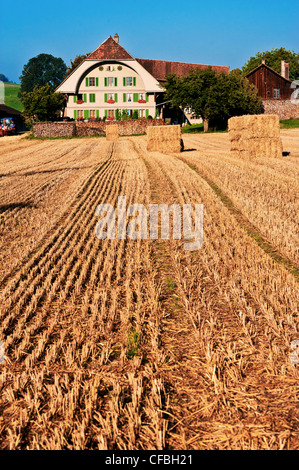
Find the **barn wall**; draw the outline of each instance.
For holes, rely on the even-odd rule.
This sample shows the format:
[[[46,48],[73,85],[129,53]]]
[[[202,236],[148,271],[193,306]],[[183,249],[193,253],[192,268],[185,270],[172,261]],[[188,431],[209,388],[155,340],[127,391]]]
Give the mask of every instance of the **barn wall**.
[[[250,83],[254,84],[258,89],[259,95],[262,99],[273,99],[273,92],[274,88],[280,89],[280,95],[279,99],[283,100],[290,99],[291,95],[294,90],[290,87],[290,83],[283,78],[278,75],[267,68],[262,67],[257,70],[247,77]]]

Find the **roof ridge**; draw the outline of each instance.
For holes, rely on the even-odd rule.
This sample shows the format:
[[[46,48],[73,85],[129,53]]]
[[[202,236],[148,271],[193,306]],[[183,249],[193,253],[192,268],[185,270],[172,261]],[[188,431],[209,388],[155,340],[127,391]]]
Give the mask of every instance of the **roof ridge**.
[[[133,59],[134,61],[134,57],[126,51],[126,49],[117,42],[116,42],[114,38],[110,35],[106,40],[102,42],[98,48],[93,51],[86,59]]]
[[[186,62],[170,60],[156,59],[152,59],[136,58],[135,60],[139,61],[140,60],[144,60],[156,62],[163,62],[180,64],[189,65],[198,65],[210,67],[218,67],[229,68],[229,66],[219,65],[205,64],[201,63],[201,64],[193,62]]]
[[[245,77],[246,77],[257,70],[258,69],[262,66],[266,67],[267,68],[274,73],[285,80],[291,83],[292,83],[292,80],[286,78],[278,72],[266,64],[264,63],[262,63],[260,64],[246,74]]]

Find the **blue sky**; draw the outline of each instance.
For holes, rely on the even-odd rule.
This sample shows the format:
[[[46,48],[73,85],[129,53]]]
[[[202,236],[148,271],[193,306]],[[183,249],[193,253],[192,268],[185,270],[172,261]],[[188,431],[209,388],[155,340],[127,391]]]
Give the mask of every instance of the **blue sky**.
[[[121,45],[132,55],[137,58],[168,60],[215,65],[225,65],[231,68],[242,67],[247,60],[258,52],[281,47],[299,52],[299,2],[286,3],[276,0],[265,0],[246,2],[233,0],[205,2],[189,0],[189,2],[164,0],[160,2],[124,1],[101,1],[53,0],[46,2],[32,0],[28,2],[17,0],[10,2],[3,0],[1,4],[1,14],[0,31],[1,35],[0,56],[0,73],[4,73],[10,80],[18,82],[24,65],[33,57],[41,53],[47,53],[63,59],[67,65],[79,54],[93,51],[110,35],[119,34]]]

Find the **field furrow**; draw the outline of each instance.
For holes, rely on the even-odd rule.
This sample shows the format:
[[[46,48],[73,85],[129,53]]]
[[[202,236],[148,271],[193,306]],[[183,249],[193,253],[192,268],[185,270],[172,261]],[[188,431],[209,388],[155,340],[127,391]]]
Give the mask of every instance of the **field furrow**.
[[[183,309],[180,313],[180,323],[188,320],[193,336],[188,332],[188,356],[184,363],[180,362],[180,370],[176,373],[177,393],[182,396],[179,405],[174,401],[172,414],[177,418],[179,425],[168,441],[173,448],[183,447],[187,444],[192,448],[281,448],[281,441],[287,449],[294,446],[298,436],[296,428],[298,382],[296,372],[289,360],[290,342],[298,336],[298,285],[292,277],[261,250],[254,241],[245,234],[205,181],[174,156],[146,153],[144,142],[140,141],[140,149],[149,165],[156,171],[160,166],[160,176],[153,176],[154,187],[164,178],[164,185],[172,187],[176,201],[181,204],[202,202],[204,206],[204,245],[198,252],[187,253],[179,242],[172,247],[173,266],[172,270],[173,284]],[[280,404],[275,420],[278,424],[270,431],[261,425],[262,433],[251,438],[250,430],[257,423],[266,423],[269,411],[267,399],[269,393],[275,402]],[[255,390],[260,387],[260,400],[249,400],[251,387]],[[239,431],[244,425],[246,429],[248,439]],[[263,402],[257,415],[256,408],[259,401]],[[286,429],[288,429],[288,439],[282,439]],[[164,194],[162,187],[158,187],[158,194]],[[184,378],[189,367],[189,380]],[[191,419],[186,418],[186,408]]]
[[[256,230],[268,241],[272,244],[274,250],[276,250],[298,267],[299,258],[298,245],[298,200],[297,196],[299,171],[297,162],[298,158],[292,156],[276,161],[277,159],[267,159],[262,157],[254,161],[244,161],[230,156],[229,151],[220,153],[202,150],[200,145],[198,150],[186,152],[182,157],[184,161],[194,168],[198,173],[212,184],[214,183],[231,201],[238,210],[242,212]],[[185,142],[188,148],[193,148],[194,138],[186,137]]]

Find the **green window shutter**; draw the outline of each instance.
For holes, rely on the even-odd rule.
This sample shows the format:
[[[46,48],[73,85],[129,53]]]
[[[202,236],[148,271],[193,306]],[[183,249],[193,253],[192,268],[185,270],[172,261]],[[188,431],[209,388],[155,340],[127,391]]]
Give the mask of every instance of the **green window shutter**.
[[[107,102],[108,98],[108,94],[106,92],[104,95],[104,102]]]
[[[89,115],[89,110],[84,110],[84,119],[88,119]]]
[[[114,80],[115,85],[117,88],[117,77],[115,77]]]
[[[95,94],[93,93],[91,94],[89,94],[89,102],[94,103],[95,101]]]
[[[83,101],[86,102],[87,102],[87,94],[84,94]]]
[[[149,111],[150,110],[146,109],[146,119],[149,115]]]
[[[77,97],[75,94],[73,97],[73,102],[76,103],[77,101]]]
[[[96,85],[98,88],[99,84],[99,80],[97,76],[96,78]]]
[[[146,95],[146,102],[150,101],[149,100],[149,97],[147,93],[146,93],[145,97]]]
[[[116,92],[114,95],[114,99],[117,104],[118,101],[118,96]]]
[[[126,84],[126,77],[123,77],[123,85],[125,88]]]
[[[85,84],[87,88],[89,84],[89,80],[87,76],[85,79]]]
[[[77,117],[77,110],[74,110],[74,118],[76,121]]]
[[[96,116],[98,119],[99,115],[99,109],[97,109],[96,112]]]
[[[136,86],[136,77],[133,77],[133,86]]]
[[[106,108],[105,112],[105,116],[108,117],[108,110]]]
[[[104,80],[104,85],[106,88],[107,84],[107,77],[105,77]]]
[[[123,93],[123,102],[126,102],[126,93]]]
[[[134,93],[133,96],[133,102],[138,102],[138,93]]]

